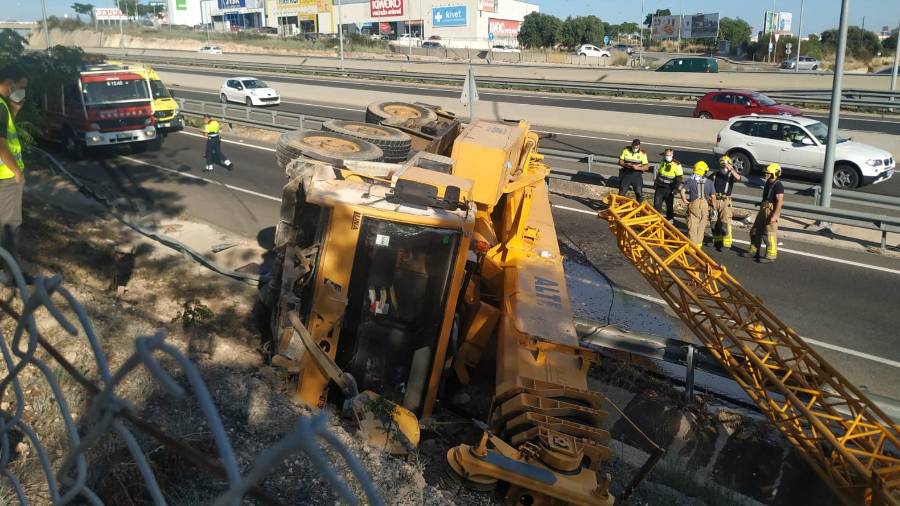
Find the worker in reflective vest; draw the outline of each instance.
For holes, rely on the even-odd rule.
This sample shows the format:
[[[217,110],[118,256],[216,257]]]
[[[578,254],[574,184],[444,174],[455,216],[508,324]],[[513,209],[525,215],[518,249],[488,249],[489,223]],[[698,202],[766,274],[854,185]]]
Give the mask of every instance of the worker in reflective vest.
[[[743,253],[742,256],[755,258],[758,263],[773,263],[777,256],[777,243],[778,221],[784,202],[784,188],[780,178],[782,171],[779,163],[772,163],[765,168],[764,173],[765,183],[758,213],[750,232],[751,240],[750,249]],[[760,257],[760,248],[763,240],[766,244],[766,257]]]
[[[696,162],[693,168],[693,173],[683,185],[682,198],[688,209],[687,224],[689,241],[698,248],[702,248],[705,230],[709,221],[709,210],[711,206],[715,209],[716,203],[712,182],[707,179],[706,175],[709,170],[708,165],[703,160]]]
[[[22,201],[24,185],[24,174],[25,166],[22,154],[22,146],[14,120],[24,104],[28,81],[27,76],[21,67],[11,65],[0,69],[0,246],[15,255],[16,238],[18,229],[22,222]]]
[[[664,203],[666,207],[665,215],[667,220],[672,222],[674,218],[674,198],[676,193],[682,182],[683,174],[682,164],[674,159],[674,150],[670,148],[663,151],[664,161],[660,163],[654,184],[654,207],[658,212],[662,213]]]
[[[639,139],[634,139],[629,147],[624,148],[619,157],[618,164],[620,166],[619,177],[620,181],[618,195],[625,195],[628,189],[632,189],[638,202],[642,202],[642,176],[649,168],[649,164],[647,154],[641,148],[641,143]]]
[[[723,248],[732,248],[732,225],[733,209],[731,196],[734,183],[741,180],[741,176],[733,167],[731,158],[725,154],[719,161],[719,170],[714,174],[713,179],[716,200],[715,213],[716,218],[713,223],[713,244],[719,252]]]
[[[221,128],[219,122],[206,115],[204,118],[204,131],[207,137],[205,154],[206,162],[206,171],[212,171],[215,164],[221,164],[227,168],[231,168],[232,162],[221,152],[221,145],[220,132]]]

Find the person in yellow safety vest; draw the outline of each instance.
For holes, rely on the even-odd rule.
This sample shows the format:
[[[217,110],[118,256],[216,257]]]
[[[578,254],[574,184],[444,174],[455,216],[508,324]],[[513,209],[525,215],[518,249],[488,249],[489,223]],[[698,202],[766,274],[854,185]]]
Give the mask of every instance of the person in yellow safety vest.
[[[205,171],[213,171],[214,165],[220,163],[227,168],[232,167],[232,162],[222,153],[221,148],[220,132],[221,128],[219,122],[207,115],[204,115],[204,131],[207,137],[205,153],[206,165]]]
[[[706,178],[709,168],[706,162],[701,160],[695,163],[692,175],[685,181],[681,194],[683,202],[688,206],[687,221],[688,235],[690,242],[698,248],[702,248],[705,230],[709,220],[709,214],[710,204],[714,209],[716,202],[712,182]]]
[[[741,256],[754,257],[758,263],[773,263],[777,256],[777,224],[784,201],[784,187],[780,180],[781,168],[779,164],[773,162],[764,169],[765,184],[759,211],[750,232],[751,240],[751,245],[748,251],[744,252]],[[766,256],[761,258],[758,251],[764,239],[766,244]]]
[[[681,163],[674,159],[674,149],[668,148],[663,152],[664,161],[660,163],[654,184],[654,207],[658,212],[662,213],[664,203],[666,207],[665,215],[668,221],[672,222],[674,218],[674,199],[675,195],[682,183],[682,179],[684,174]]]
[[[635,198],[638,202],[642,202],[642,192],[643,184],[642,177],[643,173],[649,170],[649,161],[646,153],[641,148],[641,143],[639,139],[634,139],[629,147],[624,148],[619,157],[618,164],[620,166],[619,177],[620,182],[618,192],[619,195],[624,195],[630,187],[634,192]]]
[[[714,174],[713,179],[716,200],[715,213],[716,218],[713,222],[713,244],[719,252],[723,248],[731,248],[733,240],[732,231],[733,206],[731,196],[735,181],[741,181],[741,176],[734,168],[730,156],[724,155],[719,159],[719,170]]]
[[[25,165],[22,154],[22,145],[17,132],[15,118],[24,104],[28,79],[24,69],[13,64],[0,69],[0,246],[15,255],[16,238],[18,229],[22,222],[22,203]],[[0,275],[4,274],[1,269],[4,262],[0,262]]]

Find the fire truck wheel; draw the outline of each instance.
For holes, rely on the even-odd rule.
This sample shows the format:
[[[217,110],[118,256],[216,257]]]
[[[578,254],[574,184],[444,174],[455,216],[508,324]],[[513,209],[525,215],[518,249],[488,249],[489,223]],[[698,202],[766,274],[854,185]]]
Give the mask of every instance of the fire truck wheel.
[[[71,129],[66,129],[63,140],[63,148],[68,158],[75,161],[80,160],[84,158],[86,148],[84,144]]]
[[[304,157],[339,165],[344,161],[383,161],[384,153],[381,148],[369,142],[363,140],[333,132],[315,131],[292,131],[282,134],[276,146],[276,159],[280,168],[284,169],[292,160]]]

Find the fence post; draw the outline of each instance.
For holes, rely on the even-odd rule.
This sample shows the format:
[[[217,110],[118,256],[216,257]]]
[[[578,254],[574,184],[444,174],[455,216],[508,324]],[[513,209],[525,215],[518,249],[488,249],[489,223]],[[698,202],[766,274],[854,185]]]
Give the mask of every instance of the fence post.
[[[588,172],[591,173],[592,173],[592,167],[594,160],[594,153],[593,155],[592,153],[588,155]]]
[[[888,232],[886,226],[882,221],[879,225],[881,232],[881,237],[880,250],[882,254],[886,253],[887,240],[887,236]]]
[[[304,126],[305,122],[305,115],[301,114],[299,117],[299,123],[300,131],[301,131],[305,130]]]
[[[687,403],[691,403],[693,399],[694,381],[695,357],[695,349],[693,345],[689,344],[688,343],[686,351],[686,363],[685,394],[685,400]]]

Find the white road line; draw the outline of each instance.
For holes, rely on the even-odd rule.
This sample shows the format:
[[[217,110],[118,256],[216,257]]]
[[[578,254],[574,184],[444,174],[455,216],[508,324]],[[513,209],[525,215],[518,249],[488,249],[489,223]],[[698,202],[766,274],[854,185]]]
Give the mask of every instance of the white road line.
[[[841,352],[850,355],[879,363],[896,368],[900,368],[900,362],[873,355],[806,337],[799,336],[806,342],[815,346]],[[620,288],[615,288],[620,293],[668,307],[670,306],[663,299]]]
[[[857,262],[848,260],[840,259],[803,251],[786,248],[779,248],[779,251],[821,260],[873,270],[893,274],[900,275],[900,270]],[[597,212],[589,210],[574,208],[555,204],[551,204],[552,207],[575,212],[597,216]],[[747,241],[735,239],[734,243],[751,244]]]
[[[221,186],[234,191],[248,194],[265,199],[277,202],[281,202],[281,198],[268,195],[247,189],[227,184],[214,180],[187,173],[148,162],[123,155],[119,155],[120,158],[142,165],[149,166],[165,172],[171,173],[178,176],[201,181],[211,184]]]
[[[228,140],[224,138],[220,140],[225,143],[233,144],[256,149],[271,152],[277,151],[273,148],[272,148],[250,144],[240,141]],[[182,130],[177,133],[206,139],[206,135],[201,134],[193,132]]]

